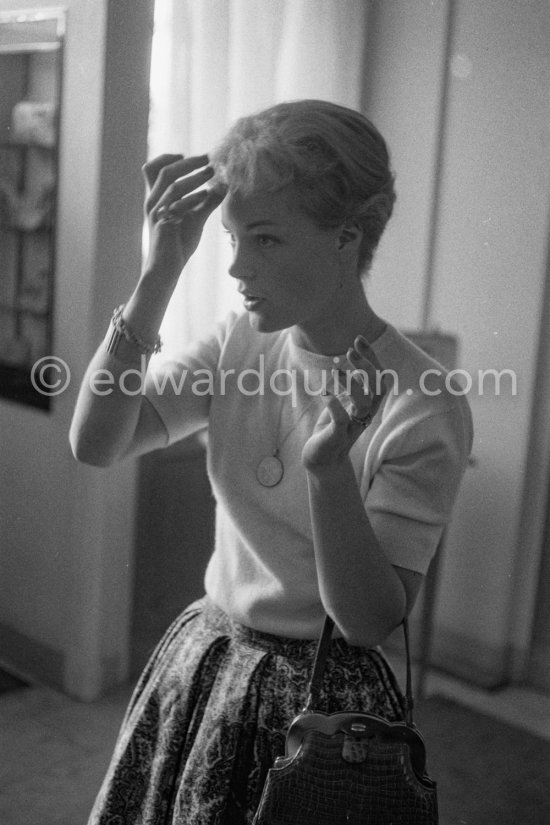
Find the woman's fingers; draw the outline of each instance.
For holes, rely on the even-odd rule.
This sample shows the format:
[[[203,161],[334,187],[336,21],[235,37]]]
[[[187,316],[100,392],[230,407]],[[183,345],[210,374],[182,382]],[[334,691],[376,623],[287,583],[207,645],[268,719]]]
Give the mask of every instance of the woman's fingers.
[[[183,199],[178,200],[169,206],[161,205],[154,210],[154,215],[155,221],[165,224],[166,223],[178,224],[191,212],[196,213],[206,199],[208,194],[207,190],[203,189],[191,193]]]
[[[212,176],[213,172],[208,165],[208,155],[185,158],[181,156],[163,155],[146,164],[143,171],[150,189],[146,202],[146,209],[149,213],[160,204],[161,198],[165,203],[170,197],[168,191],[177,181],[181,181],[176,187],[174,197],[190,192],[199,185],[207,180]],[[192,173],[197,172],[199,169],[201,173],[197,181],[188,180],[187,184],[182,182],[193,177]]]
[[[183,155],[179,154],[163,154],[152,159],[144,164],[142,168],[142,172],[149,190],[152,188],[162,168],[169,165],[176,163],[183,160]]]
[[[197,219],[199,224],[204,223],[213,210],[222,202],[226,193],[218,188],[203,188],[173,202],[169,206],[163,205],[156,208],[155,213],[156,220],[162,223],[169,223],[178,224],[183,221],[186,216],[193,212],[194,219]]]
[[[373,366],[377,370],[381,371],[382,368],[374,351],[366,339],[362,336],[357,336],[354,342],[352,350],[358,356],[367,359]]]
[[[361,335],[355,339],[353,347],[348,350],[347,357],[350,364],[353,369],[347,389],[353,404],[353,415],[358,418],[373,417],[376,413],[388,389],[381,365],[369,344]]]
[[[326,394],[321,396],[325,407],[318,420],[314,432],[304,447],[302,454],[302,461],[306,467],[312,468],[333,463],[348,455],[351,448],[364,431],[378,410],[387,390],[379,361],[364,338],[356,338],[353,346],[348,350],[347,357],[350,368],[338,377],[345,380],[345,390],[342,392],[342,380],[337,394]]]
[[[211,212],[219,206],[224,199],[227,193],[227,187],[218,185],[205,190],[206,194],[201,204],[196,207],[195,212],[206,221]]]
[[[338,398],[332,395],[329,394],[323,395],[321,397],[330,416],[331,420],[336,427],[346,428],[349,423],[349,417],[344,407]]]
[[[349,383],[349,394],[353,403],[354,410],[354,414],[360,416],[367,413],[371,413],[373,405],[373,396],[370,390],[369,384],[365,383],[362,377],[353,374]]]
[[[154,211],[155,217],[160,217],[161,210],[166,210],[170,213],[178,215],[178,209],[181,214],[189,209],[188,198],[192,199],[192,206],[196,205],[194,196],[201,194],[201,198],[207,194],[206,190],[202,193],[197,192],[198,188],[212,178],[214,171],[212,168],[207,166],[194,173],[178,178],[170,184],[156,204]]]
[[[358,355],[356,351],[350,348],[347,354],[348,361],[352,369],[347,375],[349,376],[346,389],[356,403],[362,398],[368,400],[375,396],[378,388],[377,385],[378,379],[377,370],[374,364],[366,358]]]
[[[181,272],[189,259],[194,253],[200,241],[204,225],[209,215],[225,197],[226,189],[217,182],[210,185],[205,185],[214,177],[214,170],[208,163],[208,155],[203,155],[186,158],[180,155],[162,155],[145,164],[143,172],[148,188],[145,204],[146,215],[149,221],[150,239],[147,265],[150,269],[169,272],[170,277]]]

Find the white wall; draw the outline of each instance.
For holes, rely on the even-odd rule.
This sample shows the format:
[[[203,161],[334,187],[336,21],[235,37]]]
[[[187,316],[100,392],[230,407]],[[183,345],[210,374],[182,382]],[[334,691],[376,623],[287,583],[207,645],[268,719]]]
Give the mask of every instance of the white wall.
[[[497,683],[504,677],[510,649],[510,612],[517,594],[514,580],[523,546],[518,532],[522,513],[522,493],[527,471],[527,452],[543,299],[549,219],[550,166],[550,8],[545,0],[518,3],[513,0],[456,0],[451,70],[445,119],[444,148],[434,263],[433,324],[460,337],[460,366],[476,376],[479,369],[515,370],[519,391],[514,398],[507,383],[502,395],[469,393],[476,429],[474,453],[478,465],[467,472],[446,551],[437,625],[436,654],[441,663],[485,682]],[[370,292],[374,307],[404,327],[418,326],[422,316],[424,267],[432,229],[425,200],[435,173],[434,115],[438,110],[447,3],[394,1],[371,3],[371,74],[366,109],[388,137],[398,174],[397,183],[401,202],[375,267]],[[522,606],[523,617],[532,610],[532,591]],[[528,634],[513,643],[528,645]]]
[[[445,47],[447,13],[445,2],[429,3],[422,0],[393,0],[389,3],[373,2],[369,3],[367,55],[365,70],[365,109],[388,141],[396,177],[397,200],[392,217],[378,250],[369,288],[369,294],[381,313],[401,328],[414,329],[421,325],[423,312],[423,290],[431,241],[430,217],[433,205],[434,170],[439,128],[441,79]]]
[[[122,680],[126,674],[134,519],[133,497],[134,467],[130,463],[106,472],[77,465],[70,452],[67,435],[79,379],[106,329],[112,309],[127,294],[139,271],[141,248],[141,210],[142,188],[139,169],[146,156],[149,48],[152,24],[151,0],[72,0],[63,4],[68,9],[61,136],[60,180],[53,354],[69,363],[73,379],[69,390],[54,400],[50,414],[0,400],[1,463],[0,468],[0,542],[1,546],[0,657],[22,671],[51,682],[84,699],[94,698],[105,688]],[[17,1],[17,9],[50,7],[52,3]],[[0,11],[13,9],[13,0],[0,0]]]

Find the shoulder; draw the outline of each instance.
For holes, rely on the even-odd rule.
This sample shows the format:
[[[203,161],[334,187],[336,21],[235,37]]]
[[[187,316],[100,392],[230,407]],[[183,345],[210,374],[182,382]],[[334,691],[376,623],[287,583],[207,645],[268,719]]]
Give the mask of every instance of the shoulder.
[[[466,460],[471,450],[473,438],[473,426],[470,408],[465,392],[455,380],[451,372],[389,324],[387,330],[373,346],[387,379],[388,393],[384,404],[381,425],[386,436],[394,442],[406,439],[409,448],[413,448],[415,443],[421,444],[446,442]]]

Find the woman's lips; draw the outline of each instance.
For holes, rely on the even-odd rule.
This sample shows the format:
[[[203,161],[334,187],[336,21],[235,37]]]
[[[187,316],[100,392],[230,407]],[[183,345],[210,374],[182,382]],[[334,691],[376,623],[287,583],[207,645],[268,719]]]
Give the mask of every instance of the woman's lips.
[[[255,296],[249,295],[244,295],[244,305],[247,310],[252,311],[257,309],[264,300],[263,298]]]

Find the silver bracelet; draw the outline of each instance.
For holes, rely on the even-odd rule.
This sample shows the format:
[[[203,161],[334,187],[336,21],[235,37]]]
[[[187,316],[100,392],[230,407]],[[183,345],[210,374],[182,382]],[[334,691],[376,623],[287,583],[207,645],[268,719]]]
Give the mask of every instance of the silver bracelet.
[[[162,343],[159,335],[154,344],[146,342],[134,333],[121,316],[125,305],[123,304],[113,311],[111,322],[112,330],[107,345],[107,352],[115,356],[120,342],[122,338],[135,346],[142,352],[148,355],[158,353],[162,347]]]

